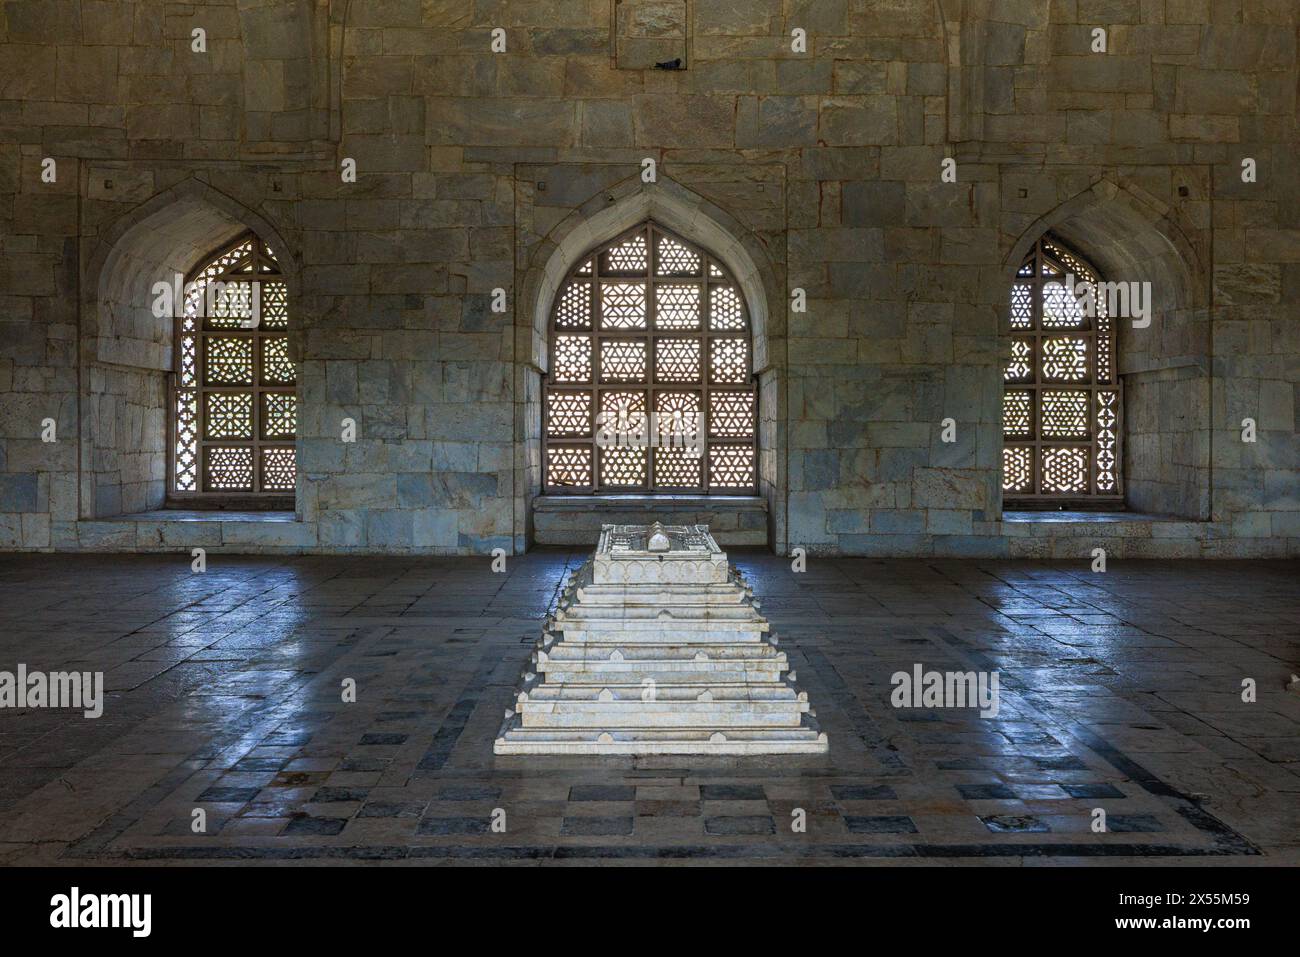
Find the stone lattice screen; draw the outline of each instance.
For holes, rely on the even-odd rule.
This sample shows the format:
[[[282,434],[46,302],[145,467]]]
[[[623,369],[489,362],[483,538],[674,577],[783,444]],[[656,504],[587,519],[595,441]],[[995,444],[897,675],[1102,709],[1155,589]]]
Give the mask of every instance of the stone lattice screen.
[[[297,370],[290,351],[287,288],[272,250],[250,233],[213,256],[188,279],[183,314],[178,321],[176,377],[173,407],[174,446],[170,494],[179,498],[209,495],[291,496],[296,484]]]
[[[751,494],[755,491],[755,433],[756,391],[752,372],[750,324],[741,292],[721,262],[656,225],[646,222],[581,259],[558,294],[550,323],[550,369],[544,401],[545,485],[548,492],[573,494],[613,491]]]
[[[1100,283],[1098,272],[1051,237],[1039,239],[1019,269],[1011,291],[1011,355],[1004,369],[1003,416],[1003,500],[1010,505],[1019,500],[1094,501],[1121,500],[1119,441],[1121,408],[1121,391],[1116,370],[1116,333],[1105,295],[1096,295],[1092,317],[1064,288],[1068,276],[1074,276],[1074,283]]]

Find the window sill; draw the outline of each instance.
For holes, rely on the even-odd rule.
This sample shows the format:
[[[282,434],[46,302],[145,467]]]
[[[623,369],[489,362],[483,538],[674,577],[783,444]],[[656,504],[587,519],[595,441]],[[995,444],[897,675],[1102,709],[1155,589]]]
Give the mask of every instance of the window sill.
[[[1073,510],[1065,511],[1004,509],[1002,518],[1004,522],[1039,524],[1081,523],[1176,522],[1187,522],[1192,520],[1175,516],[1161,515],[1127,511],[1107,511]]]
[[[708,495],[674,494],[655,495],[610,493],[593,495],[538,495],[532,504],[536,511],[581,512],[642,510],[654,512],[678,512],[684,510],[767,510],[767,501],[760,496],[736,495]]]
[[[218,510],[159,509],[150,511],[113,516],[95,520],[102,522],[170,522],[215,523],[249,522],[270,523],[289,523],[299,521],[294,511],[274,510],[242,511]]]

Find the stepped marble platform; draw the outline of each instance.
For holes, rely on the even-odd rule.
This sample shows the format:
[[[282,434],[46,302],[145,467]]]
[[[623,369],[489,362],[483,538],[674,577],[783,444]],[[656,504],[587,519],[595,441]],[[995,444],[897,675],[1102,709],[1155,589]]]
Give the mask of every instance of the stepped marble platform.
[[[795,689],[796,676],[743,576],[733,568],[705,526],[604,525],[594,557],[569,578],[554,615],[548,617],[493,749],[498,754],[746,754],[825,753],[829,748],[805,693]]]

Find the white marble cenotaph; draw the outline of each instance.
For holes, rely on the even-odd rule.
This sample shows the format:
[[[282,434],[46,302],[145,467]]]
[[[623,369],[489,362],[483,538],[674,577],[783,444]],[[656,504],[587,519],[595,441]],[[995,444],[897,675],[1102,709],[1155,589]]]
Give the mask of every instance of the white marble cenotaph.
[[[827,736],[819,730],[805,692],[795,691],[796,677],[742,575],[732,567],[706,527],[655,525],[603,526],[595,557],[570,577],[554,615],[548,617],[493,750],[498,754],[751,754],[826,753]]]

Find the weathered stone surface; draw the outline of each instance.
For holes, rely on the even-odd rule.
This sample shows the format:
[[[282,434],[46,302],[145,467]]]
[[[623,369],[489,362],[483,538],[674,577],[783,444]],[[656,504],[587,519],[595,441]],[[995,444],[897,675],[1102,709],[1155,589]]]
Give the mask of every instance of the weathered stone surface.
[[[1125,394],[1123,470],[1129,508],[1177,516],[1154,536],[1127,522],[1123,532],[1183,555],[1294,552],[1296,357],[1300,349],[1300,190],[1286,163],[1296,151],[1296,8],[1285,2],[1095,0],[933,4],[932,0],[757,0],[685,5],[679,0],[468,6],[448,0],[376,0],[331,20],[309,1],[205,5],[206,55],[189,50],[190,12],[97,0],[7,3],[0,45],[0,393],[0,539],[6,548],[172,548],[210,540],[249,550],[484,552],[586,537],[602,515],[538,506],[546,332],[535,323],[542,264],[570,230],[594,247],[599,215],[638,196],[672,196],[678,225],[727,260],[752,260],[759,396],[760,505],[671,507],[682,523],[708,520],[727,542],[875,554],[1066,554],[1090,532],[1000,521],[1001,376],[1011,250],[1048,228],[1118,277],[1153,282],[1157,306],[1148,330],[1121,327],[1118,344]],[[248,228],[268,231],[293,268],[291,341],[299,362],[298,524],[290,528],[231,527],[229,540],[204,523],[99,521],[164,504],[174,329],[149,311],[144,294],[156,278],[184,272]],[[691,54],[682,71],[644,69],[680,48]],[[1241,443],[1239,421],[1257,417],[1262,441]],[[491,53],[489,21],[506,29],[507,52]],[[619,521],[637,522],[655,506],[626,502]],[[656,159],[658,184],[640,185],[643,158]],[[1091,52],[1095,25],[1108,29],[1108,53]],[[945,417],[959,423],[954,443],[935,437]],[[356,444],[339,440],[344,417],[360,426]],[[37,439],[46,417],[58,423],[57,443]],[[805,291],[807,312],[786,308],[794,287]],[[342,182],[338,163],[355,159],[357,182]],[[792,29],[807,30],[807,52],[791,49]],[[955,183],[939,178],[943,160],[955,159]],[[1241,180],[1244,158],[1258,163],[1255,182]],[[57,179],[42,180],[45,158],[57,161]]]

